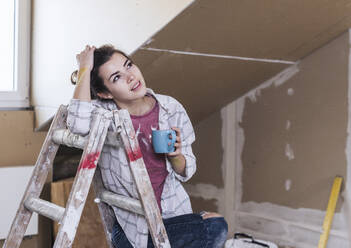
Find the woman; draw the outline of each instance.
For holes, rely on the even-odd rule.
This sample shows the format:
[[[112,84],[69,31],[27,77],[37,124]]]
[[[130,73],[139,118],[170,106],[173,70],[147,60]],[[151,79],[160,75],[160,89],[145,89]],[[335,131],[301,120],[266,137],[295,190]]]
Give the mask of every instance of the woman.
[[[147,88],[142,73],[129,57],[109,44],[98,48],[88,46],[76,57],[80,69],[72,74],[76,85],[73,97],[70,103],[67,124],[71,132],[86,135],[89,131],[91,115],[94,108],[103,108],[108,110],[127,109],[130,114],[138,139],[145,163],[164,222],[169,239],[172,247],[222,247],[226,239],[228,226],[223,217],[216,213],[203,212],[202,214],[194,214],[191,207],[190,200],[181,183],[189,180],[196,170],[196,160],[191,147],[195,137],[192,125],[184,108],[178,101],[169,96],[155,94],[152,90]],[[123,149],[109,146],[104,146],[99,162],[104,184],[107,189],[118,194],[138,199],[137,191],[129,169],[127,158]],[[113,227],[112,240],[115,247],[154,247],[144,217],[119,208],[113,207],[117,222]],[[176,133],[175,151],[167,154],[157,154],[152,150],[151,133],[153,129],[173,129]],[[111,123],[110,129],[116,132],[116,127]]]

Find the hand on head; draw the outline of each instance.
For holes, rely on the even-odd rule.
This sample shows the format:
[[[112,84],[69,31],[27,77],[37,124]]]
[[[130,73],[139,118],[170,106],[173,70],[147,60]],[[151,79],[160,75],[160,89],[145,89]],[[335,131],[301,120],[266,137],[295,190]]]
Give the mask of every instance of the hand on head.
[[[94,56],[95,46],[92,46],[86,45],[86,48],[78,54],[76,56],[77,62],[80,69],[84,68],[91,71],[93,69],[94,61]]]

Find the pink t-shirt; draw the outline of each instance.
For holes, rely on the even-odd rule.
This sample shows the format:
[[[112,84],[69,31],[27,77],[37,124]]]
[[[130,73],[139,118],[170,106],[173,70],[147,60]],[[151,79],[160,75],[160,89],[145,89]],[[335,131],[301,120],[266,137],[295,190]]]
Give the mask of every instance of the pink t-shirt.
[[[136,133],[141,151],[143,155],[143,159],[145,163],[150,179],[156,198],[159,207],[162,214],[161,201],[161,197],[166,177],[167,177],[168,173],[166,166],[165,154],[158,154],[154,152],[152,145],[152,130],[158,130],[159,128],[158,121],[159,123],[159,105],[157,102],[151,111],[141,116],[137,116],[131,115],[132,122]]]

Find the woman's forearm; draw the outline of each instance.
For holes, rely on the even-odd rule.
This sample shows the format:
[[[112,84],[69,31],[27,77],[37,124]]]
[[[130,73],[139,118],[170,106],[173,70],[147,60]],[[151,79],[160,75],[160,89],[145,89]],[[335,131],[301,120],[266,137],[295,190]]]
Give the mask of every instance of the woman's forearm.
[[[178,174],[182,176],[186,176],[185,173],[186,161],[184,155],[180,154],[179,155],[172,157],[168,157],[173,167],[174,171]]]
[[[90,84],[90,70],[87,68],[80,68],[78,72],[78,77],[76,86],[74,92],[73,97],[74,99],[78,99],[84,101],[91,101]]]

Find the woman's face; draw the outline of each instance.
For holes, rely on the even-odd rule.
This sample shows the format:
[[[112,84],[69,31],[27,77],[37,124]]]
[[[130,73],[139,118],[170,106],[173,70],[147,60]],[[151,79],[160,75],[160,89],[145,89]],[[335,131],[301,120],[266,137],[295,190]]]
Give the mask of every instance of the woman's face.
[[[141,72],[138,67],[131,62],[128,58],[119,53],[114,53],[109,61],[108,61],[99,68],[99,75],[103,80],[106,87],[109,91],[109,93],[98,93],[99,96],[105,99],[114,99],[117,103],[121,104],[130,104],[134,101],[139,99],[145,96],[146,92],[146,88],[145,81]]]

